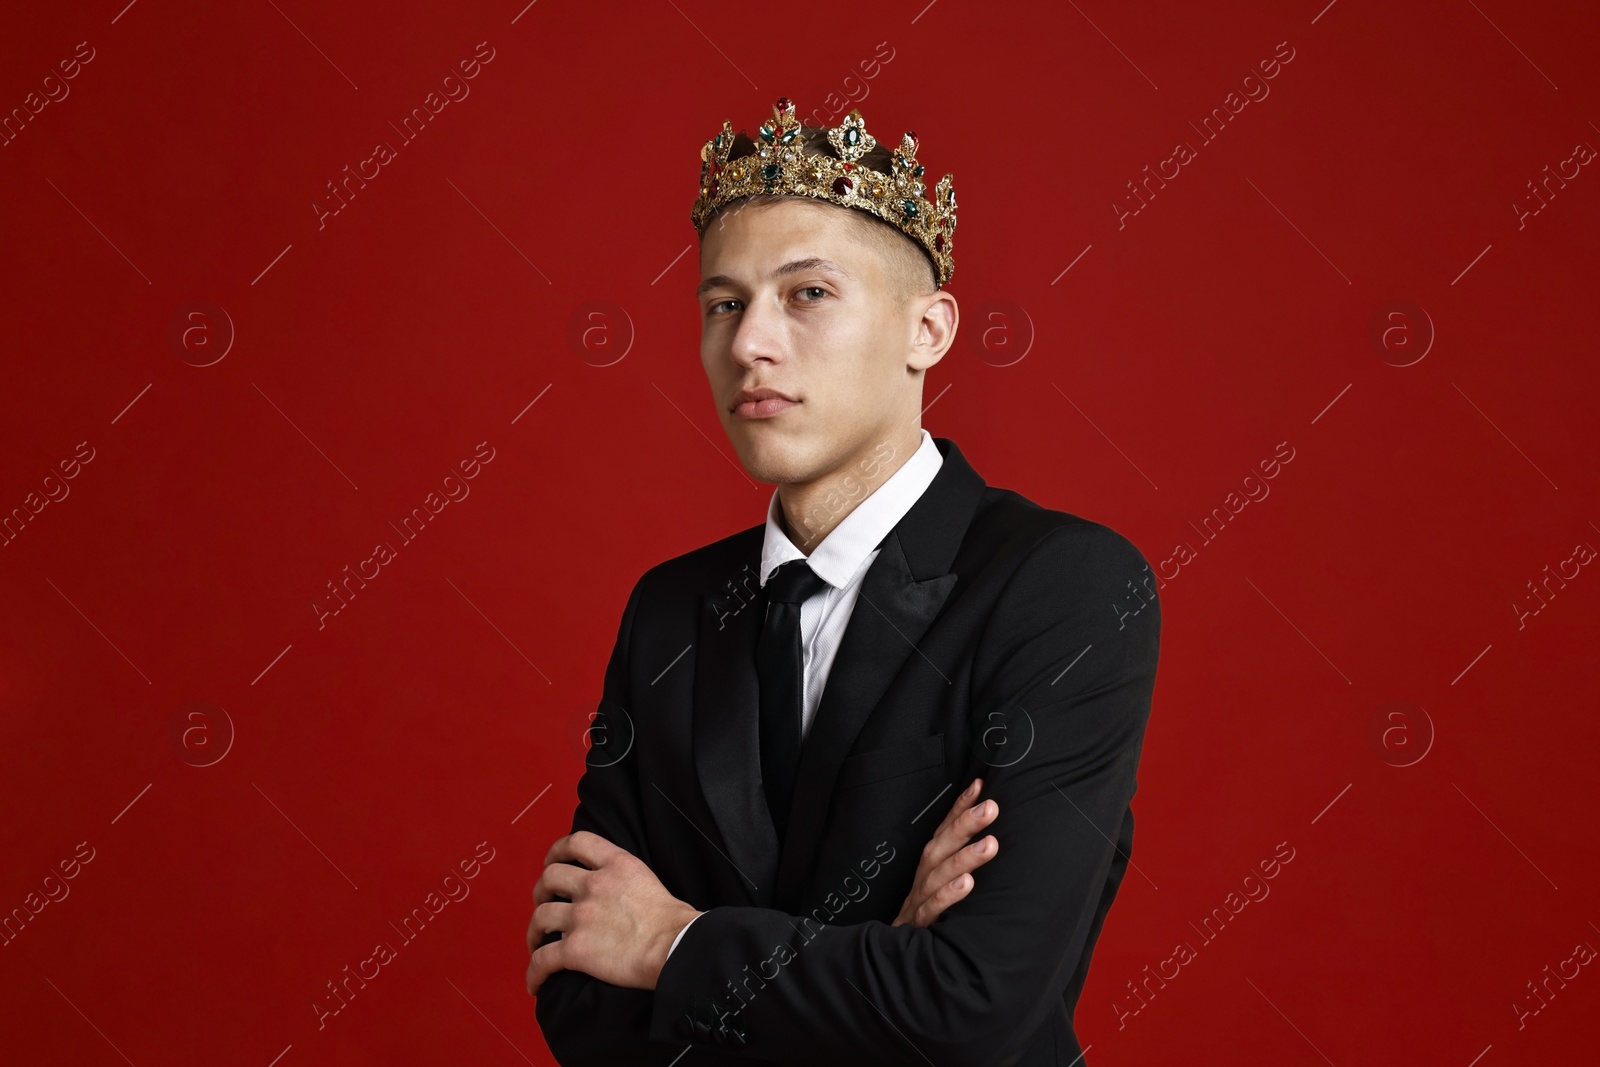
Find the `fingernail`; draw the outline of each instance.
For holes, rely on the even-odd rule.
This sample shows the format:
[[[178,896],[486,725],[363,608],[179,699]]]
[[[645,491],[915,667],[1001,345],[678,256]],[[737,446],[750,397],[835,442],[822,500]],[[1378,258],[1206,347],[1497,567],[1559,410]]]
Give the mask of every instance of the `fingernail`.
[[[996,807],[995,802],[991,800],[986,800],[980,807],[981,814],[985,817],[991,816],[995,813]]]
[[[978,784],[977,780],[974,780],[966,789],[963,795],[969,797],[975,795]]]

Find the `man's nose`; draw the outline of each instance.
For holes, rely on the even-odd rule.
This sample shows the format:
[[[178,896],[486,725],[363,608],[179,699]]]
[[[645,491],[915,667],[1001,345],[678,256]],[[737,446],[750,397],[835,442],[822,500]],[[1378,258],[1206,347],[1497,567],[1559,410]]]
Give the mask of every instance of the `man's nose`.
[[[742,312],[734,335],[731,353],[737,363],[748,365],[760,359],[774,360],[782,358],[782,313],[770,297],[757,297],[752,300]]]

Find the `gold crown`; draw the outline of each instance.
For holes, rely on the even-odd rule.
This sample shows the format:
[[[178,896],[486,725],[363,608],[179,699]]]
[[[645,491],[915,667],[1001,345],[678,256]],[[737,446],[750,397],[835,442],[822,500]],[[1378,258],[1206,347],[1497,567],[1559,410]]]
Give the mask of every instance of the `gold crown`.
[[[886,174],[858,162],[879,143],[867,132],[860,111],[853,108],[840,125],[827,131],[826,140],[833,153],[806,150],[794,104],[786,96],[775,103],[772,117],[758,129],[759,140],[746,136],[756,147],[756,153],[728,162],[736,138],[729,120],[703,148],[700,192],[690,218],[701,235],[713,211],[732,201],[760,194],[805,196],[868,212],[898,229],[922,247],[934,263],[939,287],[953,275],[953,232],[956,226],[956,202],[949,173],[937,182],[932,203],[924,197],[923,166],[914,158],[919,142],[913,132],[905,132],[899,148],[891,154],[891,172]]]

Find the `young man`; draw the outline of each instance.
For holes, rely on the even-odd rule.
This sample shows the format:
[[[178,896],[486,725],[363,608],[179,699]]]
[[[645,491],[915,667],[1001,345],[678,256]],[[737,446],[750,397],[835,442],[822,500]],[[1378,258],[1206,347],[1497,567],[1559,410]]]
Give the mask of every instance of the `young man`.
[[[701,191],[691,216],[701,235],[702,361],[724,430],[751,476],[777,484],[764,523],[651,568],[635,585],[622,616],[570,834],[553,844],[535,889],[527,982],[545,1038],[562,1065],[668,1064],[693,1045],[693,1062],[1082,1065],[1072,1017],[1094,944],[1132,853],[1132,796],[1158,659],[1160,611],[1149,566],[1134,546],[1110,528],[985,484],[953,442],[920,429],[924,373],[950,349],[959,316],[948,291],[956,205],[947,174],[927,201],[911,133],[893,151],[878,146],[855,111],[833,130],[802,128],[783,99],[754,139],[725,126],[704,148]]]

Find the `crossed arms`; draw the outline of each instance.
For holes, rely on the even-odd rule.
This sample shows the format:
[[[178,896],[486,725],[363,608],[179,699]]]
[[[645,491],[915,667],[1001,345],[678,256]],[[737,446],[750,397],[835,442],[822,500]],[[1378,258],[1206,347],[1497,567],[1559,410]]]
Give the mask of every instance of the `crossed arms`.
[[[672,898],[646,898],[636,913],[659,917],[623,974],[591,960],[586,971],[538,960],[559,950],[558,928],[535,917],[528,941],[543,933],[529,973],[541,972],[536,1017],[558,1062],[568,1065],[666,1064],[681,1051],[680,1018],[693,1019],[694,1037],[728,1055],[774,1063],[1001,1064],[1032,1037],[1074,977],[1103,916],[1102,899],[1129,808],[1154,685],[1161,618],[1145,561],[1131,543],[1106,527],[1080,521],[1045,533],[1009,579],[984,630],[974,662],[974,706],[1008,734],[1007,754],[981,766],[985,790],[1003,813],[992,825],[999,847],[970,891],[935,923],[869,921],[830,927],[774,909],[717,905],[699,916],[668,958],[664,947],[696,910]],[[610,767],[585,769],[572,828],[599,836],[649,866],[637,772],[631,754]],[[628,655],[643,580],[630,595],[605,681],[605,699],[630,708]],[[551,850],[558,867],[577,852]]]

